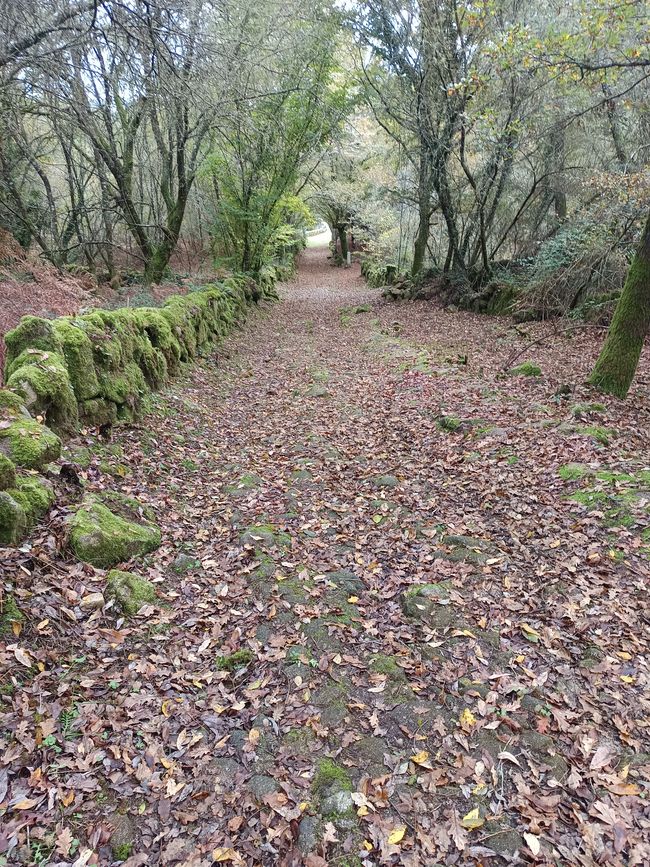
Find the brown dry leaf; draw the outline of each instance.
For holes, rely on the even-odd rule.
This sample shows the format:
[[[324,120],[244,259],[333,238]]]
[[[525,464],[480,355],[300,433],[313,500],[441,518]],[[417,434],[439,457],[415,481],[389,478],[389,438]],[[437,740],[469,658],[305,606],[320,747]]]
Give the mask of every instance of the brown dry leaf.
[[[74,836],[69,828],[65,827],[58,834],[56,838],[56,851],[63,857],[67,857],[73,842]]]

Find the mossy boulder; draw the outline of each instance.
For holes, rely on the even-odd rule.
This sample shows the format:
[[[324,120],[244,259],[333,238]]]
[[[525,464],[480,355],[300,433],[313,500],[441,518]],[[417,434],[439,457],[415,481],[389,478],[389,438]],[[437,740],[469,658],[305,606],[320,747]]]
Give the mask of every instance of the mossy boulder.
[[[16,479],[16,469],[14,463],[5,455],[0,453],[0,490],[5,490],[14,486]]]
[[[24,535],[27,529],[27,519],[24,509],[13,498],[7,491],[0,491],[0,545],[16,545]]]
[[[48,425],[58,431],[72,433],[78,425],[78,410],[75,396],[62,355],[30,349],[23,352],[13,364],[7,385],[21,397],[31,414],[43,415]]]
[[[107,598],[115,600],[116,604],[124,614],[131,616],[136,615],[144,605],[154,603],[156,599],[156,592],[154,584],[149,580],[135,574],[118,570],[111,570],[107,575],[106,594]]]
[[[0,492],[0,544],[11,545],[18,544],[24,536],[37,522],[50,507],[54,501],[54,492],[49,482],[42,476],[28,476],[16,477],[12,487],[5,491]]]
[[[54,491],[50,483],[41,475],[17,477],[14,487],[6,491],[21,507],[25,514],[28,531],[50,507],[53,503],[55,498]]]
[[[542,374],[541,368],[532,362],[526,361],[515,367],[510,370],[511,375],[519,376],[540,377]]]
[[[117,404],[103,398],[97,398],[83,401],[79,405],[79,416],[81,422],[93,426],[113,425],[117,421],[118,415],[118,409]]]
[[[6,420],[23,418],[30,419],[31,417],[21,398],[15,392],[4,389],[0,389],[0,419]]]
[[[100,388],[94,364],[93,353],[93,345],[86,331],[82,320],[59,319],[54,322],[54,330],[62,346],[62,350],[68,373],[77,401],[82,401],[96,398],[100,393]]]
[[[57,435],[47,427],[32,419],[20,418],[13,421],[4,420],[0,421],[0,453],[11,459],[13,463],[20,467],[31,469],[41,469],[49,463],[59,458],[61,450],[61,441]]]
[[[31,315],[22,318],[19,324],[5,335],[5,343],[7,351],[6,360],[6,371],[9,376],[14,362],[25,350],[30,349],[40,350],[46,352],[60,353],[63,349],[55,332],[52,321]]]
[[[148,553],[159,547],[161,540],[160,529],[150,520],[151,515],[135,500],[113,494],[88,495],[68,520],[70,546],[75,555],[81,560],[99,568],[110,568],[133,557]]]
[[[178,368],[181,358],[181,346],[173,332],[169,320],[163,315],[161,311],[154,308],[138,308],[133,311],[136,319],[146,333],[153,348],[161,351],[165,359],[168,371],[172,373]]]

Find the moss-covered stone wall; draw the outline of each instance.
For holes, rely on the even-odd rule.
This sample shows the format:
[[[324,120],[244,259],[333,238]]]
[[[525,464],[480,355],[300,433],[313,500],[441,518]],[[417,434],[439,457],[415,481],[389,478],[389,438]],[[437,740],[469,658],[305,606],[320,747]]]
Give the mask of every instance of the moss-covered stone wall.
[[[97,310],[81,315],[50,320],[26,315],[15,329],[6,334],[6,387],[0,390],[0,544],[15,544],[52,503],[51,488],[36,474],[60,456],[61,439],[73,434],[82,426],[100,426],[137,417],[145,394],[160,389],[183,363],[194,359],[245,317],[248,305],[273,292],[271,286],[261,290],[250,278],[235,276],[187,295],[170,297],[161,308],[124,308],[112,311]]]

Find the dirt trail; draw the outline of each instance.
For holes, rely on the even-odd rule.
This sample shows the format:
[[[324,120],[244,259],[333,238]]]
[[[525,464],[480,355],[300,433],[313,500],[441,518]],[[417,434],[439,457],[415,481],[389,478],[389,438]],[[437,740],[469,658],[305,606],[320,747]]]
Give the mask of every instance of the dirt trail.
[[[648,864],[648,672],[645,654],[648,568],[648,399],[598,408],[580,386],[559,397],[569,350],[577,381],[597,349],[586,336],[536,351],[544,376],[503,377],[498,366],[522,337],[507,322],[435,309],[431,304],[382,305],[356,271],[331,268],[321,248],[305,252],[297,278],[282,289],[282,302],[255,314],[245,328],[158,400],[150,416],[97,448],[86,477],[91,487],[111,486],[154,505],[165,540],[156,555],[129,567],[158,582],[161,603],[124,622],[111,611],[83,611],[78,600],[102,587],[102,574],[65,560],[58,551],[62,509],[23,552],[8,556],[6,575],[28,571],[33,615],[23,636],[41,665],[3,705],[4,764],[11,770],[13,807],[0,841],[22,840],[6,863],[33,863],[34,841],[43,841],[53,863],[72,863],[47,835],[68,832],[101,863],[153,864],[409,865],[501,863]],[[36,803],[14,807],[17,796]]]

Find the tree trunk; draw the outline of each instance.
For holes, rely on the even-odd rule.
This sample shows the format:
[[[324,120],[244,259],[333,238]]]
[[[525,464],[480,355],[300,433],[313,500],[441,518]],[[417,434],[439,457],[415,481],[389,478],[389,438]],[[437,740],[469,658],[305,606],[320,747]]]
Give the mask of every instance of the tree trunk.
[[[423,145],[420,150],[418,188],[418,228],[413,249],[413,259],[411,271],[411,276],[416,277],[423,268],[427,251],[427,246],[429,238],[431,215],[431,181],[428,160],[430,156]]]
[[[145,285],[158,284],[162,282],[172,252],[167,243],[163,243],[154,247],[150,255],[145,264],[144,277]]]
[[[631,265],[603,347],[590,378],[589,382],[602,391],[624,398],[627,394],[634,377],[643,346],[644,340],[650,329],[650,213],[645,225],[641,240]]]

